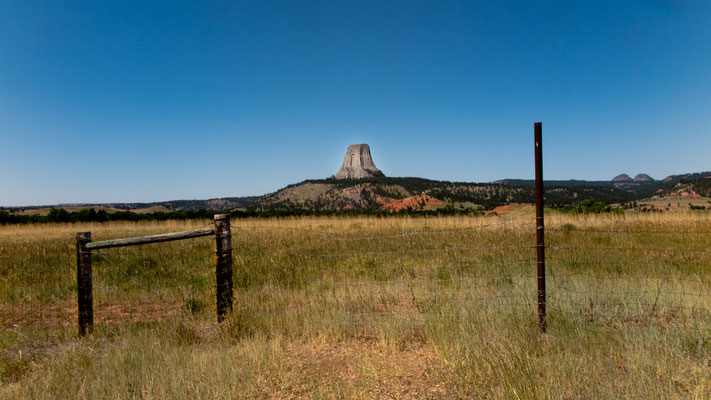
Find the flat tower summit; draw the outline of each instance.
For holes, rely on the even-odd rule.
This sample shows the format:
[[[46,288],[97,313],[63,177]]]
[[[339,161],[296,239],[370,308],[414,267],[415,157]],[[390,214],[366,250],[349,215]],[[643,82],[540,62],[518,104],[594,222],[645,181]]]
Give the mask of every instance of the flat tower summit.
[[[359,179],[380,176],[385,176],[375,165],[372,158],[368,144],[351,144],[348,148],[341,168],[335,176],[336,179]]]

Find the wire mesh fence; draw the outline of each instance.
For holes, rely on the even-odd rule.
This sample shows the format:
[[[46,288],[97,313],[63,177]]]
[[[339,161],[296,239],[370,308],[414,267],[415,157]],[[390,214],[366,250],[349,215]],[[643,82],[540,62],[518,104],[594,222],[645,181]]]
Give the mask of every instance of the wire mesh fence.
[[[93,250],[93,286],[92,293],[95,322],[99,324],[142,323],[156,321],[175,316],[190,317],[215,302],[215,237],[202,237],[178,242],[151,244],[136,247]],[[0,328],[4,330],[35,330],[53,327],[74,328],[78,320],[77,297],[77,256],[75,245],[68,240],[58,240],[50,226],[23,227],[31,234],[18,239],[22,245],[0,248],[3,291],[0,291]],[[141,234],[167,228],[136,224],[118,224],[104,227],[114,231],[119,225],[121,233]],[[47,237],[36,234],[40,227]],[[2,238],[6,245],[9,238]],[[163,223],[169,226],[176,223]]]
[[[283,220],[266,224],[257,220],[235,224],[232,233],[235,311],[229,322],[237,331],[270,330],[276,325],[313,326],[327,330],[335,323],[366,324],[373,329],[396,320],[432,320],[442,316],[462,318],[503,315],[535,320],[537,304],[536,248],[534,218],[508,219],[479,217],[442,220],[405,222],[395,219],[358,219],[299,226]],[[675,327],[708,331],[711,326],[711,277],[707,268],[711,260],[711,233],[699,223],[691,230],[672,225],[623,229],[616,221],[610,229],[553,222],[546,230],[547,294],[548,315],[553,323],[595,324],[611,327]],[[94,305],[97,324],[150,323],[170,318],[190,319],[205,325],[215,325],[215,245],[213,236],[173,242],[94,251]],[[77,312],[72,279],[75,262],[69,247],[60,258],[63,268],[40,277],[56,263],[46,251],[42,263],[28,261],[29,271],[3,275],[14,288],[5,291],[0,316],[4,329],[40,325],[76,325]]]
[[[110,322],[116,319],[121,321],[148,322],[170,317],[192,318],[207,309],[214,310],[215,294],[214,238],[207,237],[186,240],[174,245],[162,243],[119,249],[104,249],[94,251],[94,309],[99,322]]]
[[[651,230],[631,229],[609,229],[587,228],[583,229],[549,228],[547,232],[549,247],[548,257],[551,316],[558,314],[578,316],[583,322],[600,324],[606,326],[679,328],[701,330],[704,335],[711,333],[711,284],[708,267],[711,261],[711,232],[706,230],[662,229]]]
[[[270,262],[282,256],[293,261],[291,265],[281,264],[264,265],[248,257],[252,264],[243,266],[238,285],[247,299],[261,280],[289,287],[304,287],[303,299],[320,300],[319,306],[302,302],[289,305],[350,316],[391,314],[413,316],[435,313],[460,314],[510,312],[534,316],[537,302],[536,291],[535,230],[530,226],[532,218],[475,228],[405,231],[383,235],[364,236],[310,232],[312,247],[297,254],[289,254],[288,239],[271,234],[281,250],[270,254]],[[697,329],[708,326],[711,294],[705,268],[709,261],[708,233],[704,231],[661,230],[655,231],[601,230],[572,230],[568,228],[552,228],[548,235],[548,304],[554,319],[573,318],[579,323],[624,324],[634,327],[655,324]],[[263,301],[279,304],[279,300],[263,295]],[[677,239],[679,235],[693,235],[694,241]],[[263,312],[276,312],[277,308],[268,308]],[[263,304],[249,308],[260,310]],[[243,235],[248,242],[251,232]]]
[[[286,306],[291,314],[298,314],[300,310],[312,316],[321,314],[331,318],[361,318],[367,316],[415,317],[432,313],[453,313],[463,308],[503,305],[531,307],[532,292],[525,286],[536,277],[529,254],[535,249],[526,243],[523,234],[528,231],[519,227],[509,229],[506,225],[521,221],[510,221],[500,225],[438,230],[407,230],[384,234],[370,235],[303,230],[285,229],[278,227],[255,227],[234,233],[235,245],[244,246],[234,251],[245,256],[236,260],[236,277],[237,299],[260,298],[259,304],[241,302],[239,306],[243,313],[274,313]],[[265,236],[270,238],[270,243],[263,243]],[[497,237],[507,232],[509,238]],[[505,254],[512,251],[519,254]]]

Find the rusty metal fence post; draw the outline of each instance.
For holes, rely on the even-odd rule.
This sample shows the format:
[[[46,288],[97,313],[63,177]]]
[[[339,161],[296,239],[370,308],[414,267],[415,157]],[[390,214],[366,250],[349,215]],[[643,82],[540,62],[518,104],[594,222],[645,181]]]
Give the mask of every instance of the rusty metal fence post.
[[[93,305],[92,282],[92,255],[91,250],[86,248],[86,245],[91,242],[91,232],[77,232],[76,237],[77,263],[77,287],[78,309],[78,315],[79,335],[83,336],[93,331]]]
[[[216,286],[217,308],[217,318],[218,322],[222,322],[228,313],[232,311],[233,306],[232,291],[232,250],[231,241],[230,218],[228,214],[219,214],[214,216],[215,224],[216,246]]]
[[[538,305],[539,327],[541,332],[545,332],[547,327],[546,304],[545,258],[544,235],[544,197],[543,178],[542,155],[542,123],[537,121],[534,125],[535,159],[535,189],[536,211],[536,237],[537,259],[537,295]]]

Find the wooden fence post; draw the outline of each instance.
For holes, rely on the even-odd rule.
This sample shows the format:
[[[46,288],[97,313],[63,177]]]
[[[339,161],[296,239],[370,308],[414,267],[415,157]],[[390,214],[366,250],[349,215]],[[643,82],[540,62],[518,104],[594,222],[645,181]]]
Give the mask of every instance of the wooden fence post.
[[[217,306],[217,317],[218,323],[223,321],[229,311],[230,313],[233,307],[232,290],[232,250],[231,241],[230,218],[228,214],[218,214],[214,216],[215,224],[216,246],[216,284]]]
[[[91,243],[91,232],[77,232],[76,237],[77,263],[77,287],[78,309],[78,315],[79,335],[83,336],[93,331],[93,305],[92,282],[92,255],[91,250],[86,248],[86,244]]]

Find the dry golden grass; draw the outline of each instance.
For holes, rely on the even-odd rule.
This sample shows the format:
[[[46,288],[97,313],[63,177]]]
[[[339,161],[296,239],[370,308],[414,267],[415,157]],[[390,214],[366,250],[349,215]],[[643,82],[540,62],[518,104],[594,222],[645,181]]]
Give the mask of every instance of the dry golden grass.
[[[91,230],[95,240],[191,229],[207,225],[210,221],[6,226],[0,230],[0,323],[0,398],[619,398],[711,398],[711,274],[707,268],[711,259],[711,215],[707,213],[630,213],[623,215],[547,214],[549,325],[547,334],[538,333],[535,300],[535,247],[532,214],[521,211],[515,215],[426,218],[310,218],[233,220],[235,310],[220,327],[214,321],[214,246],[210,238],[104,251],[94,257],[96,331],[91,337],[76,338],[74,232]]]

